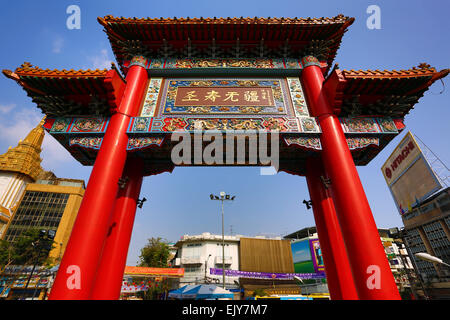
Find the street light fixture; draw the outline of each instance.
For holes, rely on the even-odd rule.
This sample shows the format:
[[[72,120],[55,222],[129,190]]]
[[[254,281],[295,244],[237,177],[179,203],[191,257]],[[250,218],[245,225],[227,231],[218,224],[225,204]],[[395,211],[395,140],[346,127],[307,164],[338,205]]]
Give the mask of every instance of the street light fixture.
[[[138,199],[137,202],[137,206],[138,208],[142,208],[145,201],[146,203],[147,199],[145,197],[142,199]]]
[[[437,257],[431,255],[427,253],[415,253],[415,255],[416,257],[429,262],[435,263],[442,264],[446,266],[450,267],[450,265],[446,263],[441,259]]]
[[[298,282],[302,284],[304,284],[303,280],[299,277],[297,276],[292,277]]]
[[[223,281],[223,287],[225,290],[225,262],[224,257],[225,259],[224,250],[225,247],[224,242],[224,201],[233,201],[235,198],[235,196],[230,197],[230,195],[227,195],[224,191],[220,192],[220,197],[212,194],[210,194],[210,199],[213,200],[218,200],[222,202],[221,206],[222,210],[221,209],[222,215],[222,261]]]

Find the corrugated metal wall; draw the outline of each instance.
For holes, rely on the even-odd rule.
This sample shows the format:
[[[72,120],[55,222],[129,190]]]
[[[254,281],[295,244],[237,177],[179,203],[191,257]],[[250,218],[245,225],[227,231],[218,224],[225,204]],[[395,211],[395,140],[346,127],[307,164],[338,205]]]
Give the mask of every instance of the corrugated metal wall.
[[[274,240],[264,239],[244,238],[240,238],[240,270],[245,271],[263,272],[284,273],[294,273],[294,268],[290,240]]]

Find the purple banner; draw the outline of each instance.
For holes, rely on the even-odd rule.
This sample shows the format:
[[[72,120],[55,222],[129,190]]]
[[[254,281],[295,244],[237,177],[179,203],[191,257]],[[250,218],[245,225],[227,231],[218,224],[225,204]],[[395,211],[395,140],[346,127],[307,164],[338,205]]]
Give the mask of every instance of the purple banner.
[[[260,279],[273,279],[292,280],[296,276],[302,279],[319,279],[326,278],[325,272],[309,273],[271,273],[257,272],[253,272],[234,270],[225,270],[225,275],[233,277],[255,278]],[[218,268],[210,268],[210,275],[222,275],[223,273],[222,269]]]

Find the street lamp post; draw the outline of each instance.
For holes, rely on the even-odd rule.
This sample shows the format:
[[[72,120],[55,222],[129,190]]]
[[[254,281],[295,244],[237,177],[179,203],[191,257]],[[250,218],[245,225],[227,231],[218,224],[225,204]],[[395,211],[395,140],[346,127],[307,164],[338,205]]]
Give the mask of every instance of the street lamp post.
[[[224,250],[225,247],[224,242],[224,201],[228,200],[232,200],[231,201],[235,199],[235,196],[232,196],[228,195],[224,192],[220,192],[220,197],[212,194],[210,195],[210,199],[213,200],[219,200],[223,203],[221,203],[222,219],[222,261],[223,281],[223,287],[225,290],[225,264],[224,257],[225,259]]]
[[[207,260],[205,260],[205,284],[207,281],[207,265],[208,261],[211,256],[211,254],[209,254]]]

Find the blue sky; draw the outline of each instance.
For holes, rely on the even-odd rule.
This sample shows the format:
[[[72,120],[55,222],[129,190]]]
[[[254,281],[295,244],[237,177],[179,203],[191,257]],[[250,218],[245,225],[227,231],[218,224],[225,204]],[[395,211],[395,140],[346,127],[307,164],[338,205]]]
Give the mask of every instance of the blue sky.
[[[96,20],[97,16],[111,15],[129,17],[251,17],[328,17],[343,14],[357,19],[345,35],[335,61],[343,69],[408,69],[424,61],[439,69],[450,68],[450,43],[448,39],[450,28],[448,17],[450,4],[446,1],[410,1],[291,1],[287,0],[269,1],[235,1],[131,1],[11,1],[0,12],[0,25],[2,45],[0,52],[0,68],[13,70],[25,61],[44,68],[108,68],[113,57],[107,38]],[[225,229],[228,234],[232,225],[233,234],[254,235],[283,235],[314,224],[312,213],[301,202],[309,197],[304,178],[283,173],[273,176],[260,176],[258,168],[176,168],[173,172],[145,178],[141,194],[149,200],[138,210],[128,258],[128,265],[136,264],[140,249],[150,237],[161,237],[175,242],[184,234],[195,234],[203,232],[221,233],[219,202],[209,200],[209,194],[225,191],[236,196],[236,200],[225,207]],[[406,118],[406,131],[396,138],[366,167],[357,167],[378,227],[403,226],[380,170],[385,160],[408,130],[419,136],[448,166],[450,162],[449,83],[448,79],[444,79],[445,89],[440,81],[435,83]],[[15,145],[42,117],[40,112],[17,84],[1,75],[0,80],[0,153],[4,153],[10,145]],[[47,135],[44,141],[43,167],[60,177],[88,179],[92,167],[83,167],[70,157],[69,153]],[[81,30],[68,30],[66,8],[73,3],[81,7]],[[381,30],[371,30],[366,27],[367,7],[374,4],[381,8]]]

